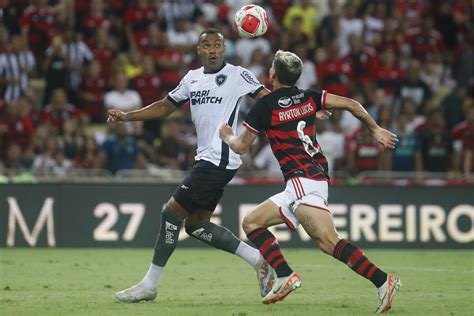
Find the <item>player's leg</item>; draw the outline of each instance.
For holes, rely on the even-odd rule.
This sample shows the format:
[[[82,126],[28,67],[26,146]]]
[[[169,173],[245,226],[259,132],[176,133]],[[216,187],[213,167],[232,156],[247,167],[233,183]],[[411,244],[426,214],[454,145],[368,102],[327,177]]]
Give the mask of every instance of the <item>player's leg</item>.
[[[278,277],[273,286],[272,290],[263,299],[263,304],[268,304],[283,300],[293,290],[301,286],[301,279],[290,267],[286,261],[280,249],[277,241],[275,237],[266,227],[284,223],[284,221],[281,215],[279,206],[269,199],[262,203],[253,211],[245,217],[242,226],[249,239],[255,244],[264,258],[273,268],[276,272]]]
[[[362,251],[362,250],[345,239],[341,239],[336,231],[331,214],[328,211],[321,208],[300,204],[297,208],[295,214],[298,220],[305,230],[317,244],[323,252],[334,257],[347,265],[358,274],[370,280],[378,290],[380,305],[376,312],[384,312],[390,308],[394,295],[400,286],[400,281],[396,276],[388,275],[369,260]]]
[[[172,197],[163,209],[161,216],[161,223],[158,235],[155,244],[152,262],[144,278],[136,285],[120,292],[116,293],[116,298],[121,301],[126,302],[137,302],[141,301],[152,300],[156,297],[157,293],[156,289],[164,267],[172,254],[175,250],[183,220],[190,214]]]
[[[191,236],[209,245],[240,257],[252,266],[257,272],[261,296],[265,296],[271,288],[273,283],[273,271],[266,262],[260,255],[259,251],[253,247],[242,241],[237,237],[227,228],[211,222],[210,221],[213,212],[205,210],[201,210],[192,213],[186,220],[185,225],[186,232]]]

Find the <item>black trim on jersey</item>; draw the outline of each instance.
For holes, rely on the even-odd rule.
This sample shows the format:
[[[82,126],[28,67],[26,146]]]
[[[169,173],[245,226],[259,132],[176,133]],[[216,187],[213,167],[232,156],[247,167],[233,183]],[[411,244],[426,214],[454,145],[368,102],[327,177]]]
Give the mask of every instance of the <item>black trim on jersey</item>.
[[[189,101],[189,98],[181,101],[179,102],[175,101],[170,95],[167,95],[167,99],[174,105],[179,108],[180,107],[184,104]]]
[[[221,67],[216,70],[212,71],[204,71],[204,74],[212,74],[220,72],[223,68],[227,65],[225,61],[224,61]]]
[[[248,94],[250,97],[255,99],[262,90],[266,88],[263,85],[258,88],[258,89],[251,93],[248,93]]]
[[[221,143],[221,158],[220,162],[219,167],[224,168],[226,168],[229,163],[229,158],[230,150],[228,145],[223,141]],[[228,121],[228,124],[232,127],[233,122],[235,118],[236,111],[238,107],[239,103],[242,98],[241,96],[237,101],[233,111]]]

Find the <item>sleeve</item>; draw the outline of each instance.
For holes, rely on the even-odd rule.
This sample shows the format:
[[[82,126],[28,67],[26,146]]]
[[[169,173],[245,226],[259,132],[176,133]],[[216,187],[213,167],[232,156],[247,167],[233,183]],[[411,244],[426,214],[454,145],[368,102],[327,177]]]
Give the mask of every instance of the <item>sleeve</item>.
[[[316,105],[317,108],[316,111],[325,110],[326,108],[326,104],[327,90],[319,91],[311,90],[307,90],[310,91],[310,95],[314,101]]]
[[[176,107],[180,107],[184,104],[189,101],[189,85],[188,81],[189,77],[189,71],[182,79],[176,88],[172,90],[172,91],[168,93],[167,99],[173,103]]]
[[[239,87],[241,91],[241,94],[246,94],[250,95],[254,99],[258,94],[264,87],[258,80],[253,73],[246,69],[241,67],[239,67],[239,74],[238,78],[239,82]]]
[[[248,130],[253,133],[257,135],[263,130],[265,129],[265,120],[264,122],[265,117],[266,117],[264,112],[265,108],[264,106],[265,104],[263,100],[258,100],[257,102],[250,111],[247,116],[243,123],[243,126]]]

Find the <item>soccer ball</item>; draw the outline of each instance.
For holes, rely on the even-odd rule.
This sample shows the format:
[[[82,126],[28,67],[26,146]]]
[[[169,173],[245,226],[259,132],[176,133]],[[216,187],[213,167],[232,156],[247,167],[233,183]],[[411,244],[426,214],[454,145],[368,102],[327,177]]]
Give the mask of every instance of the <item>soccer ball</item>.
[[[243,38],[253,38],[261,36],[265,34],[269,26],[267,14],[263,8],[257,5],[246,5],[237,11],[234,18],[234,25],[239,34]]]

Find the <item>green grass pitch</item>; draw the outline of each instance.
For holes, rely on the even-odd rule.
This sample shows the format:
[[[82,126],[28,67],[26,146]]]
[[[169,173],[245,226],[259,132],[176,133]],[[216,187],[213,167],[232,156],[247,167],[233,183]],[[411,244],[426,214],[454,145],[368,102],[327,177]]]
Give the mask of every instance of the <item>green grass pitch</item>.
[[[153,251],[141,249],[0,249],[0,315],[220,315],[370,315],[375,310],[377,302],[374,289],[370,282],[358,276],[344,265],[316,250],[283,250],[292,267],[304,279],[302,288],[289,295],[284,301],[270,306],[261,304],[254,271],[237,257],[212,249],[178,249],[168,263],[159,287],[159,295],[155,301],[135,304],[124,304],[114,300],[114,293],[139,281],[147,269]],[[369,250],[365,253],[386,271],[398,274],[402,278],[403,286],[396,298],[390,314],[399,315],[471,315],[474,310],[474,251],[419,251]]]

